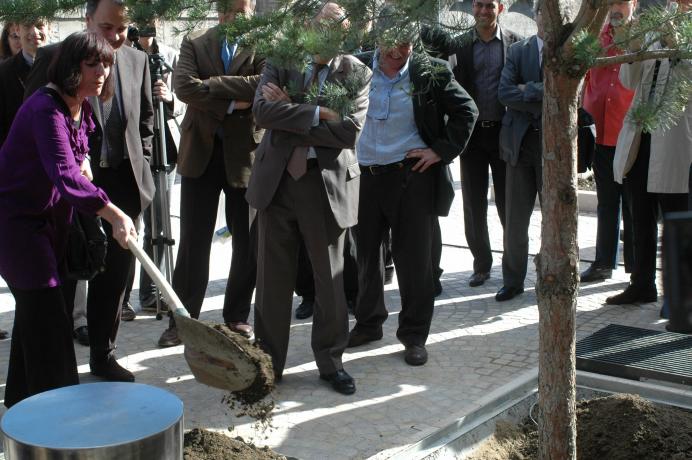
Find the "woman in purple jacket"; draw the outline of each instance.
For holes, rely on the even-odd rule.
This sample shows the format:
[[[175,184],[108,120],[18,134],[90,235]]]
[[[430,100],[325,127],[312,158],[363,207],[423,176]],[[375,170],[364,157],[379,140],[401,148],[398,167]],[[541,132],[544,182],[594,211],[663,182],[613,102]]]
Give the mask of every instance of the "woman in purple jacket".
[[[90,182],[90,169],[88,165],[88,137],[95,129],[91,108],[86,98],[91,96],[112,97],[113,85],[109,75],[115,55],[106,40],[92,33],[74,33],[64,40],[48,71],[50,83],[37,91],[23,104],[15,118],[6,141],[0,151],[0,274],[6,281],[16,301],[16,307],[4,404],[9,407],[34,394],[51,389],[79,383],[71,329],[71,306],[73,302],[75,283],[64,279],[62,272],[69,226],[74,209],[100,216],[112,225],[114,238],[126,248],[128,235],[136,235],[134,224],[128,216],[110,202],[106,194]]]

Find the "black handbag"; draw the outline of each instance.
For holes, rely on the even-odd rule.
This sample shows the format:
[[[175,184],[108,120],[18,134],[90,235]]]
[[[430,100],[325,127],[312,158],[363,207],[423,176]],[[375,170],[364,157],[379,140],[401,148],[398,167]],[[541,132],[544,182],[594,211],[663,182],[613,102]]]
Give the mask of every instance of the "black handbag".
[[[90,280],[105,270],[105,260],[108,246],[107,237],[103,229],[100,217],[92,215],[88,215],[75,210],[72,219],[69,232],[65,259],[66,277],[71,280]]]

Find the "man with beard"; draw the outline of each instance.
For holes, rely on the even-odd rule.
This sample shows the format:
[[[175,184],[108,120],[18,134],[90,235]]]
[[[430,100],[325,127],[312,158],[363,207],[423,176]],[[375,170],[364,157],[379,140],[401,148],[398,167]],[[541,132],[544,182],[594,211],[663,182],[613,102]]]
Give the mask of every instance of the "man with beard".
[[[597,193],[597,224],[596,253],[594,261],[581,275],[581,282],[591,282],[610,278],[616,265],[619,237],[621,200],[625,227],[625,269],[629,272],[633,263],[633,254],[631,237],[632,223],[622,185],[615,182],[613,175],[613,162],[618,135],[622,127],[623,120],[632,100],[633,92],[621,84],[619,79],[620,63],[606,66],[591,68],[585,77],[583,103],[584,109],[594,118],[597,132],[593,168]],[[600,34],[601,45],[609,57],[622,53],[614,44],[614,37],[623,26],[631,21],[637,1],[609,0],[609,21]]]

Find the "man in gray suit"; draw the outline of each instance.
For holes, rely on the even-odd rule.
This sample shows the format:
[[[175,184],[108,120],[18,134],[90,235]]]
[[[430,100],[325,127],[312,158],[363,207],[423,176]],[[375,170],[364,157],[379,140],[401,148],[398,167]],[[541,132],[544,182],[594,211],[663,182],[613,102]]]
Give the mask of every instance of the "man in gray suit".
[[[348,341],[348,316],[343,285],[343,253],[345,229],[357,224],[360,171],[354,150],[367,111],[370,71],[351,55],[313,56],[314,62],[303,72],[266,65],[254,100],[253,111],[257,125],[268,130],[257,150],[246,197],[251,206],[258,210],[258,249],[255,315],[255,333],[260,344],[272,357],[276,377],[280,380],[285,366],[290,329],[292,294],[295,284],[300,240],[304,241],[313,268],[316,296],[312,334],[312,347],[321,378],[329,382],[338,393],[351,394],[355,392],[355,382],[343,369],[341,357]],[[321,91],[325,82],[340,83],[357,73],[362,76],[357,94],[353,94],[353,110],[341,116],[327,107],[305,103],[300,96],[291,101],[281,88],[288,87],[306,88],[316,84]],[[343,10],[335,3],[327,3],[314,19],[318,22],[337,22],[344,16]]]
[[[535,15],[537,34],[514,44],[510,47],[500,80],[498,92],[500,102],[508,108],[503,118],[500,139],[501,156],[506,162],[506,208],[504,242],[504,251],[502,263],[503,275],[503,286],[496,294],[496,301],[506,301],[523,292],[527,268],[528,248],[528,228],[536,197],[540,193],[542,186],[542,153],[541,124],[543,89],[541,61],[543,42],[543,27],[540,7],[536,7]]]
[[[106,38],[116,52],[116,62],[113,68],[116,92],[112,99],[102,103],[96,98],[90,100],[97,123],[97,130],[89,139],[94,183],[105,191],[113,203],[122,209],[133,221],[137,221],[139,215],[151,202],[155,190],[148,160],[151,156],[153,133],[153,112],[150,73],[146,54],[133,48],[120,46],[125,42],[127,30],[127,18],[124,0],[88,0],[86,6],[86,29]],[[124,249],[112,238],[110,226],[104,222],[104,229],[109,238],[105,270],[90,281],[87,303],[87,318],[90,348],[90,366],[92,374],[111,381],[134,381],[134,375],[116,362],[114,351],[121,314],[121,307],[128,280],[128,273],[134,257],[129,250]],[[37,89],[47,83],[47,68],[60,44],[39,49],[31,72],[27,78],[25,96],[29,96]]]

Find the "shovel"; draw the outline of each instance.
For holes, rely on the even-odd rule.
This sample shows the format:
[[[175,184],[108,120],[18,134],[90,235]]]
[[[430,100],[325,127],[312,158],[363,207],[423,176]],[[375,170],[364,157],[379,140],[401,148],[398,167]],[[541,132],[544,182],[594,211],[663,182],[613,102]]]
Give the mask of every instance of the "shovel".
[[[217,388],[233,392],[245,390],[255,381],[258,373],[257,365],[252,360],[246,351],[232,340],[209,324],[191,318],[184,306],[170,285],[145,252],[137,244],[136,240],[128,238],[128,246],[157,286],[166,301],[171,308],[176,324],[179,336],[185,346],[184,356],[196,380],[204,384]]]

